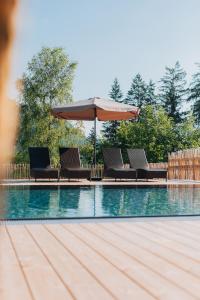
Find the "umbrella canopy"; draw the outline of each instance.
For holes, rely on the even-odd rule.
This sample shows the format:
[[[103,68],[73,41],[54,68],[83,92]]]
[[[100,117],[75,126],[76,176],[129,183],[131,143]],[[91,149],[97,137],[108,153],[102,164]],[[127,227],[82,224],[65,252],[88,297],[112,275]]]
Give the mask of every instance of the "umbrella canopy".
[[[96,120],[102,121],[123,120],[133,119],[138,117],[140,109],[136,107],[129,105],[116,102],[112,100],[105,99],[98,97],[93,97],[95,98],[90,98],[86,100],[83,100],[76,102],[63,106],[59,106],[52,108],[52,113],[55,117],[68,120],[81,120],[90,121],[95,120],[94,127],[95,138],[94,141],[94,154],[93,161],[94,167],[96,164]]]
[[[93,97],[95,98],[90,98],[86,100],[83,100],[76,102],[63,106],[57,106],[52,109],[52,113],[55,117],[70,120],[84,120],[88,121],[97,119],[97,120],[101,121],[122,120],[126,120],[136,118],[139,114],[139,110],[137,107],[129,105],[116,102],[112,100],[109,100],[98,97]]]

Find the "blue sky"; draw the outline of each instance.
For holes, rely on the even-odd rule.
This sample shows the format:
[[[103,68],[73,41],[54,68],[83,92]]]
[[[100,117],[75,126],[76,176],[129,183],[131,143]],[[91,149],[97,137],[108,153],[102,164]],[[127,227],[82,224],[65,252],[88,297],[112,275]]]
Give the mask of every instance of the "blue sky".
[[[74,99],[79,100],[94,96],[100,96],[107,97],[114,78],[118,77],[122,89],[125,95],[136,72],[140,72],[145,80],[153,79],[156,83],[163,74],[166,65],[173,66],[178,59],[186,71],[189,79],[196,69],[194,62],[200,62],[200,0],[194,0],[116,0],[39,0],[21,0],[18,12],[18,25],[13,56],[13,67],[11,76],[9,93],[11,98],[16,98],[15,80],[20,77],[26,67],[28,61],[44,46],[60,46],[64,47],[71,60],[79,63],[75,76],[74,85]],[[87,123],[86,127],[87,131],[90,127]]]

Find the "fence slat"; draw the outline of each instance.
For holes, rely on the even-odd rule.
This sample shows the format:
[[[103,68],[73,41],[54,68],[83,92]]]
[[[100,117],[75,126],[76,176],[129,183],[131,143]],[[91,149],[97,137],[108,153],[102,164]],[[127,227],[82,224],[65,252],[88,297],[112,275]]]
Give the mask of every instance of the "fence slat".
[[[193,149],[188,149],[171,153],[169,154],[168,159],[168,167],[169,179],[174,179],[195,180],[200,180],[200,148],[195,148]]]

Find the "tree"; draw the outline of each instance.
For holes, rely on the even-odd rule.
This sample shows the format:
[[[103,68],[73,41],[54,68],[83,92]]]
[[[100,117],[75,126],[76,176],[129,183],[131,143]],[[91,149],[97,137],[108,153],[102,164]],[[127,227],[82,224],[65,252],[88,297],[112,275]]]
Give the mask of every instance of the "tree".
[[[151,79],[148,84],[146,86],[146,90],[144,102],[145,105],[153,105],[157,104],[157,96],[155,94],[155,84]]]
[[[122,123],[118,131],[118,138],[120,147],[125,149],[132,148],[143,148],[146,150],[148,159],[151,162],[166,161],[168,152],[171,152],[173,143],[175,136],[173,129],[174,124],[172,119],[168,117],[164,109],[160,107],[156,109],[153,106],[149,105],[144,107],[142,111],[138,122],[126,122]]]
[[[115,145],[116,143],[116,133],[120,123],[119,121],[107,121],[109,122],[105,122],[103,126],[103,132],[104,136],[108,141],[110,144]],[[117,102],[122,103],[123,99],[122,100],[123,95],[121,89],[120,90],[120,85],[117,78],[115,78],[109,94],[110,98]]]
[[[85,140],[85,142],[81,148],[81,152],[82,160],[84,163],[90,164],[90,165],[94,163],[93,159],[94,157],[94,146],[95,134],[94,127],[93,127],[90,132],[89,135]],[[101,148],[102,142],[100,138],[98,136],[96,139],[96,162],[98,163],[102,163],[102,157]]]
[[[195,119],[193,115],[191,113],[184,121],[177,125],[175,129],[176,135],[176,148],[172,150],[175,151],[192,148],[196,148],[200,147],[200,133],[199,129],[195,126]]]
[[[131,86],[124,101],[125,103],[136,106],[140,108],[143,106],[146,101],[146,91],[147,87],[146,84],[139,73],[133,78],[131,85]]]
[[[123,122],[119,128],[117,134],[117,138],[119,142],[119,146],[123,149],[132,148],[145,148],[149,162],[154,162],[167,161],[168,157],[168,153],[182,149],[200,146],[200,134],[199,130],[195,128],[192,116],[175,126],[173,118],[169,117],[165,110],[161,107],[157,107],[150,105],[148,105],[143,108],[140,118],[138,122]]]
[[[198,68],[198,71],[193,75],[192,80],[190,87],[190,94],[188,100],[193,100],[193,114],[195,118],[196,123],[199,127],[200,125],[200,64],[197,64]]]
[[[111,92],[110,90],[109,95],[111,98],[112,99],[117,102],[122,103],[123,101],[122,96],[123,98],[123,94],[120,88],[120,86],[119,82],[117,78],[115,78],[113,84],[111,88]]]
[[[185,102],[185,97],[188,91],[186,87],[186,73],[181,67],[179,63],[180,62],[176,62],[175,66],[171,68],[170,67],[166,67],[166,71],[164,76],[161,78],[160,83],[161,83],[160,90],[160,97],[161,103],[166,111],[170,117],[172,117],[174,121],[176,124],[182,121],[185,114],[182,110]]]
[[[72,83],[77,63],[71,63],[68,57],[62,48],[43,48],[37,55],[36,54],[28,64],[27,71],[23,74],[21,91],[20,96],[21,111],[20,118],[20,129],[17,147],[17,151],[16,160],[28,161],[28,155],[27,150],[29,146],[48,146],[50,150],[53,163],[57,163],[57,148],[60,143],[65,143],[71,130],[71,127],[68,122],[54,118],[50,112],[52,106],[64,103],[68,103],[72,101]]]

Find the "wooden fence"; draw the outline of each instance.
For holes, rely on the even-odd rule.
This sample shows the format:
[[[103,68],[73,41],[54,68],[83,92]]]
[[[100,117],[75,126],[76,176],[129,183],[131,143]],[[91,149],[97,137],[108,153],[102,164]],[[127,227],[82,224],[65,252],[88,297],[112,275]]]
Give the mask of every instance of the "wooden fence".
[[[174,152],[169,154],[168,158],[168,162],[160,163],[149,163],[150,168],[157,168],[168,169],[168,178],[171,179],[197,180],[200,180],[200,147],[195,149],[190,149]],[[4,166],[5,172],[5,179],[29,179],[29,164],[10,164]],[[102,177],[103,173],[103,165],[97,165],[96,168],[92,168],[92,177]],[[84,165],[84,167],[91,167],[88,165]],[[129,167],[129,165],[125,165],[125,167]]]
[[[170,154],[169,153],[168,162],[168,169],[169,179],[175,179],[196,180],[200,180],[200,148],[196,148],[194,149],[190,149],[174,152]]]
[[[29,179],[29,174],[30,170],[29,168],[29,164],[8,164],[10,165],[5,165],[4,168],[5,179]],[[104,165],[100,164],[95,167],[97,168],[92,167],[92,177],[102,177],[103,175],[103,166]],[[149,164],[151,168],[167,168],[167,163],[151,163]],[[92,166],[88,165],[84,165],[83,167],[87,167],[89,168]],[[129,167],[128,163],[125,167]]]

